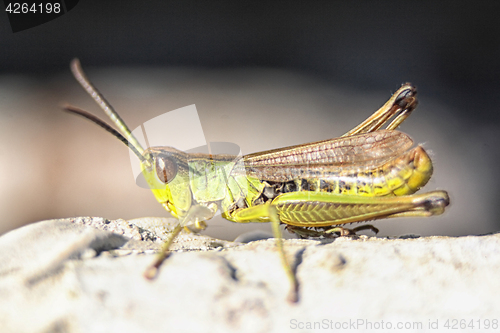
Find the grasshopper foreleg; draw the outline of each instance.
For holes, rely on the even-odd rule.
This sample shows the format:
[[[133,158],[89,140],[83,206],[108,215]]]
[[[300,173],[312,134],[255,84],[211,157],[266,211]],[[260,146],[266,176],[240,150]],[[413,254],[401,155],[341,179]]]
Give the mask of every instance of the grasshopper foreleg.
[[[159,268],[162,264],[168,257],[170,253],[169,251],[172,244],[179,234],[181,232],[182,228],[186,228],[189,223],[193,222],[196,228],[200,229],[206,226],[204,220],[210,219],[214,215],[214,211],[208,207],[199,205],[190,208],[186,215],[182,218],[179,221],[170,235],[166,242],[162,245],[161,249],[156,258],[154,262],[148,267],[144,273],[144,277],[148,279],[152,279],[156,277],[158,273]]]
[[[169,250],[171,245],[182,229],[183,228],[182,223],[179,222],[175,227],[168,239],[163,245],[154,262],[148,267],[144,273],[144,277],[151,280],[157,276],[159,268],[165,259],[167,259],[170,253]]]

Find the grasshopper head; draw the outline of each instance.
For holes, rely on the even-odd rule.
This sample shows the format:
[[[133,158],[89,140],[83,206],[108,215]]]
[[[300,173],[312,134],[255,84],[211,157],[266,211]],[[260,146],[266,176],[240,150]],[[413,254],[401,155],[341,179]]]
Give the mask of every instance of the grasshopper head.
[[[68,112],[82,116],[90,120],[105,129],[129,147],[141,162],[142,173],[158,201],[169,211],[176,217],[184,216],[191,205],[192,198],[191,191],[189,187],[189,175],[186,154],[180,151],[170,147],[154,147],[144,150],[125,123],[114,109],[94,86],[86,76],[81,67],[78,59],[74,59],[71,63],[71,69],[74,76],[81,85],[97,103],[109,117],[118,129],[119,132],[97,117],[90,113],[76,107],[67,105],[63,109]]]
[[[177,217],[183,216],[191,206],[192,200],[192,196],[189,184],[188,158],[186,153],[171,147],[151,147],[144,151],[143,156],[149,163],[141,162],[142,173],[156,198],[164,207],[167,210]]]

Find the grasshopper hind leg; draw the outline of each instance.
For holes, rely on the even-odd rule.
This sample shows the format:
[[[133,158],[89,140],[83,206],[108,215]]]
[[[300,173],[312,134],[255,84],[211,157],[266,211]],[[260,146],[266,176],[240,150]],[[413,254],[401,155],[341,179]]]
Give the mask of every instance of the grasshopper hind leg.
[[[365,230],[369,230],[375,233],[376,234],[378,234],[379,230],[379,229],[370,224],[366,224],[366,225],[359,226],[351,229],[342,227],[335,227],[325,231],[325,234],[330,234],[337,233],[339,237],[340,236],[353,236],[357,235],[357,232]]]
[[[348,236],[356,236],[359,231],[367,230],[371,231],[375,234],[378,234],[379,229],[370,224],[366,224],[353,228],[348,228],[341,226],[331,228],[327,227],[301,227],[289,225],[286,226],[286,230],[291,233],[296,234],[299,238],[304,239],[331,239],[339,237]]]

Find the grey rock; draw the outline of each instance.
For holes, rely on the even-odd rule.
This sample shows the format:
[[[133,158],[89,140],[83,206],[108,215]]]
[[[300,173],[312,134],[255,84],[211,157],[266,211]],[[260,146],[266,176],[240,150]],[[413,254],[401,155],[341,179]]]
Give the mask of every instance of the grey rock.
[[[437,323],[442,330],[447,319],[474,320],[477,329],[478,320],[498,320],[500,259],[500,235],[390,239],[364,236],[323,241],[294,239],[285,241],[286,251],[295,268],[300,285],[300,302],[292,305],[286,301],[289,286],[273,239],[241,244],[183,232],[173,247],[175,251],[163,265],[157,278],[151,281],[144,279],[142,274],[173,227],[173,219],[148,218],[128,221],[86,217],[39,222],[10,232],[0,237],[0,332],[266,332],[332,330],[340,327],[363,330],[375,327],[395,328],[397,324],[414,325],[412,329],[429,329],[430,323]]]
[[[260,230],[254,230],[239,235],[234,241],[236,242],[247,243],[260,240],[268,239],[273,237],[272,233]]]

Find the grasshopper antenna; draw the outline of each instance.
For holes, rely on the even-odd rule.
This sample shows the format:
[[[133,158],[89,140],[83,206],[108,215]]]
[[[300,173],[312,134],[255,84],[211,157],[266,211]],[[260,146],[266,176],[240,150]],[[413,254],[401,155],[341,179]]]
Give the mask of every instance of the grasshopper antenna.
[[[111,105],[91,82],[87,77],[81,67],[80,60],[76,58],[71,61],[70,68],[75,78],[87,92],[96,102],[118,128],[121,133],[117,132],[112,132],[107,128],[111,128],[110,126],[98,118],[87,112],[71,106],[71,110],[66,109],[66,111],[76,113],[94,122],[108,131],[124,142],[121,138],[124,138],[129,146],[145,165],[149,167],[151,164],[149,159],[143,156],[144,150],[141,145],[125,123]],[[121,134],[117,137],[116,133]]]
[[[80,63],[79,59],[76,58],[71,61],[70,67],[73,74],[75,78],[80,84],[87,92],[96,102],[118,128],[121,132],[134,147],[142,154],[144,150],[125,123],[111,105],[91,82],[84,73]]]
[[[150,163],[138,150],[135,146],[134,146],[120,133],[102,120],[94,115],[86,111],[76,107],[68,105],[63,106],[63,110],[67,112],[79,115],[93,122],[101,127],[113,135],[130,148],[142,162],[147,164]]]

